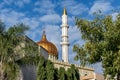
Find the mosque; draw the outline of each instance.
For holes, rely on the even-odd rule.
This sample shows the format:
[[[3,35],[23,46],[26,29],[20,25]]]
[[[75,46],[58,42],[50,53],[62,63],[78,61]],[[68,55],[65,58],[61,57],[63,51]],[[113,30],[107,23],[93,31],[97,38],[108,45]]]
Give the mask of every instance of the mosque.
[[[64,67],[66,70],[71,67],[69,66],[71,65],[68,60],[68,57],[69,53],[68,55],[69,51],[68,53],[69,46],[69,42],[68,37],[69,39],[68,33],[68,29],[69,27],[68,22],[68,18],[66,8],[64,8],[62,18],[62,26],[61,24],[62,33],[61,38],[62,38],[60,43],[62,48],[62,61],[59,61],[58,58],[58,51],[55,45],[47,40],[46,35],[44,30],[43,32],[42,39],[37,43],[38,45],[46,50],[48,54],[48,59],[52,61],[55,67],[59,69],[60,67]],[[79,73],[81,77],[81,80],[96,80],[96,79],[98,80],[103,80],[101,79],[100,78],[100,76],[99,79],[97,79],[98,77],[95,76],[99,76],[95,73],[93,68],[89,67],[83,67],[76,64],[75,63],[75,68],[76,66],[79,70]]]
[[[58,52],[57,48],[52,42],[48,41],[46,35],[45,31],[43,31],[42,37],[40,41],[36,43],[38,44],[37,45],[39,49],[38,49],[41,55],[46,59],[51,60],[52,63],[53,61],[54,67],[55,67],[59,69],[60,67],[64,67],[66,71],[69,67],[70,68],[71,63],[69,63],[68,59],[69,51],[68,53],[69,49],[68,51],[69,47],[69,42],[68,37],[69,39],[68,33],[68,29],[69,27],[68,22],[68,18],[66,8],[64,8],[62,18],[61,32],[62,30],[61,39],[62,37],[60,44],[62,48],[62,58],[61,62],[60,60],[58,60],[59,55],[58,57]],[[94,69],[90,67],[84,67],[77,64],[74,64],[76,68],[78,68],[80,76],[80,80],[104,80],[103,76],[95,73]],[[27,78],[28,75],[30,79],[33,78],[30,76],[35,76],[35,67],[34,66],[24,67],[26,66],[21,66],[22,75]],[[30,75],[29,72],[33,72],[31,73],[34,74],[34,75]],[[26,39],[30,40],[29,39],[28,36]],[[28,72],[28,74],[26,74],[24,73]],[[37,79],[33,79],[31,80],[36,80]],[[33,42],[35,41],[29,40]],[[24,80],[23,78],[22,80]]]

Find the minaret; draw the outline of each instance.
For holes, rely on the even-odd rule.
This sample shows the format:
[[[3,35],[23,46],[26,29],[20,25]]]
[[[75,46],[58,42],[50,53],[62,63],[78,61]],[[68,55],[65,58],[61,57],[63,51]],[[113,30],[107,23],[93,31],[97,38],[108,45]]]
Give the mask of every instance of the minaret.
[[[68,49],[69,45],[68,36],[68,27],[69,29],[68,23],[67,12],[65,7],[63,12],[62,19],[62,26],[61,24],[62,32],[62,37],[61,35],[62,39],[62,40],[60,44],[61,44],[62,48],[62,58],[63,62],[68,62]]]

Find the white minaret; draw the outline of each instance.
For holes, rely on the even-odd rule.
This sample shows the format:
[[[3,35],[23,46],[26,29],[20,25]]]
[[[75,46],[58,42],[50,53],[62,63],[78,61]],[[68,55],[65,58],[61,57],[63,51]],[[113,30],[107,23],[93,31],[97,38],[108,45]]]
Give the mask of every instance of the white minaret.
[[[62,48],[62,59],[64,62],[68,62],[68,49],[69,45],[68,36],[68,27],[69,29],[68,23],[67,12],[65,7],[63,12],[62,19],[62,26],[61,24],[62,32],[62,40],[60,44],[61,44]]]

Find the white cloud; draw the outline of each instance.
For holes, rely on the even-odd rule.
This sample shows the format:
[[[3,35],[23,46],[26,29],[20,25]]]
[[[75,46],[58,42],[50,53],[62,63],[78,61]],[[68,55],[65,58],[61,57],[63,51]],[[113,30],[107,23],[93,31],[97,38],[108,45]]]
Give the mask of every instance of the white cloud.
[[[30,3],[30,0],[23,0],[24,3]]]
[[[26,35],[34,41],[36,42],[40,41],[41,38],[39,37],[41,37],[43,32],[42,31],[41,27],[38,27],[36,28],[32,30],[32,29],[27,32]]]
[[[2,1],[0,4],[0,8],[1,10],[4,6],[4,3]]]
[[[89,12],[89,14],[94,14],[92,13],[99,11],[97,10],[101,10],[104,14],[105,13],[113,9],[113,8],[110,2],[102,1],[95,1]]]
[[[69,62],[72,63],[76,64],[80,64],[80,61],[75,61],[74,58],[76,55],[77,54],[72,51],[73,49],[73,45],[70,45],[69,48],[69,57],[68,55],[69,59]]]
[[[69,28],[69,34],[70,38],[69,36],[70,43],[74,43],[75,40],[80,40],[81,39],[79,30],[78,30],[76,26],[72,27],[71,25]]]
[[[40,21],[46,23],[51,23],[49,24],[55,23],[59,23],[61,20],[60,16],[57,14],[47,14],[49,15],[45,15],[40,18]]]
[[[75,27],[75,16],[68,16],[68,24],[70,25],[74,25]]]
[[[12,0],[4,0],[3,3],[9,5],[14,1]]]
[[[36,17],[30,18],[26,17],[20,20],[20,22],[22,22],[27,25],[29,25],[31,30],[36,29],[39,25],[40,24],[39,19],[35,18]]]
[[[116,12],[112,14],[110,15],[112,15],[112,19],[115,20],[116,20],[118,13]]]
[[[15,6],[16,5],[20,7],[23,7],[24,3],[20,1],[16,1],[18,2],[15,2]]]
[[[27,17],[27,15],[25,13],[19,12],[9,9],[1,9],[0,15],[0,19],[4,22],[7,28],[8,28],[18,23],[24,23],[24,24],[29,26],[30,28],[30,30],[26,33],[28,37],[29,36],[32,40],[36,41],[36,40],[38,36],[38,33],[40,36],[41,32],[40,34],[41,28],[39,28],[40,24],[40,21],[38,17]]]
[[[98,63],[92,65],[92,66],[95,70],[96,73],[104,74],[103,73],[102,63],[100,62]]]
[[[65,0],[60,2],[62,3],[60,4],[62,7],[66,7],[68,12],[69,13],[73,15],[79,15],[88,10],[88,9],[85,5],[81,3],[77,3],[76,1],[72,0]]]
[[[9,26],[9,27],[14,25],[18,23],[23,23],[30,26],[31,29],[34,29],[39,26],[39,19],[34,17],[32,18],[27,17],[25,14],[26,13],[19,12],[13,11],[15,10],[7,9],[2,9],[0,13],[0,19],[4,22],[5,22],[6,25]],[[8,15],[8,13],[9,13],[9,14]]]
[[[49,0],[43,0],[41,1],[37,1],[35,4],[36,7],[32,10],[35,11],[36,11],[42,14],[51,14],[55,13],[54,7],[55,9],[55,4],[54,4]]]
[[[18,23],[19,19],[25,16],[23,13],[18,13],[15,11],[8,9],[3,9],[2,11],[1,9],[0,15],[1,13],[0,18],[1,18],[3,22],[7,23],[7,26],[9,24],[11,26],[17,23]],[[8,15],[8,13],[9,13],[9,14]]]
[[[0,9],[2,9],[6,6],[4,5],[10,5],[12,2],[12,0],[7,1],[9,0],[2,0],[4,1],[0,1]]]
[[[84,43],[84,42],[81,37],[80,31],[78,30],[76,26],[70,26],[69,29],[69,40],[70,44],[69,49],[69,61],[72,63],[79,63],[79,61],[74,61],[74,56],[75,58],[76,53],[73,52],[73,47],[76,43],[77,44],[83,45]]]
[[[5,7],[5,5],[9,5],[14,6],[22,7],[26,4],[30,3],[30,0],[16,0],[18,1],[10,0],[4,0],[0,3],[0,7]]]
[[[26,4],[30,3],[30,0],[17,0],[19,1],[14,1],[14,4],[19,7],[22,7]]]

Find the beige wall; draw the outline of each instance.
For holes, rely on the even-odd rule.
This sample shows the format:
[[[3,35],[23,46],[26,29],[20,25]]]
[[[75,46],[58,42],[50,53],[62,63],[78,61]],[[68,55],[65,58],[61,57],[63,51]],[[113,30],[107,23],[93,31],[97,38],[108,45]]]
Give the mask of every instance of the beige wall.
[[[88,75],[93,74],[94,74],[94,69],[89,67],[84,67],[74,64],[76,68],[77,67],[78,68],[80,76]],[[59,69],[60,67],[64,67],[66,71],[69,67],[70,69],[71,64],[69,63],[56,60],[51,60],[54,64],[55,67]]]

